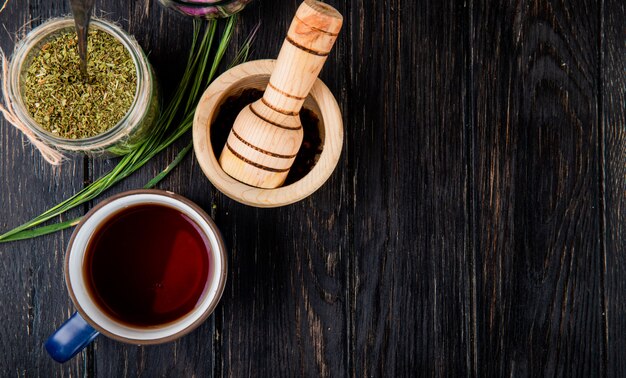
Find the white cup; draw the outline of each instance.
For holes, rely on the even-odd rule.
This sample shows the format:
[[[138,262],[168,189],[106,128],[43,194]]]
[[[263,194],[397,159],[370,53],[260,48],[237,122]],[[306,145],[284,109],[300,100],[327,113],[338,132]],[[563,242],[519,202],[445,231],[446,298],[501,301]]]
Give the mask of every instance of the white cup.
[[[70,240],[65,259],[65,278],[69,294],[77,309],[76,313],[57,330],[46,342],[46,348],[51,356],[58,362],[64,362],[70,359],[87,345],[100,333],[118,341],[134,344],[156,344],[172,341],[190,332],[198,326],[213,312],[219,301],[224,290],[227,273],[227,261],[226,250],[219,231],[211,218],[198,206],[182,196],[169,192],[157,190],[134,190],[111,197],[91,209],[76,228]],[[119,211],[140,204],[152,204],[163,205],[179,211],[194,221],[206,236],[210,244],[209,257],[209,272],[204,291],[194,309],[181,317],[164,325],[146,327],[130,325],[119,321],[100,309],[89,290],[84,266],[86,250],[90,240],[99,227]]]

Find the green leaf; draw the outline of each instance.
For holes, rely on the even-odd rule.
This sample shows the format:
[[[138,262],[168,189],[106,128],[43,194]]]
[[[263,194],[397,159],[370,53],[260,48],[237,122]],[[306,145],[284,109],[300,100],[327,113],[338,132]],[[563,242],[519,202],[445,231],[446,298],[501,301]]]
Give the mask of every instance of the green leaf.
[[[178,165],[193,147],[193,143],[191,141],[184,149],[180,151],[174,160],[161,172],[147,183],[143,188],[147,189],[153,188],[162,180]]]

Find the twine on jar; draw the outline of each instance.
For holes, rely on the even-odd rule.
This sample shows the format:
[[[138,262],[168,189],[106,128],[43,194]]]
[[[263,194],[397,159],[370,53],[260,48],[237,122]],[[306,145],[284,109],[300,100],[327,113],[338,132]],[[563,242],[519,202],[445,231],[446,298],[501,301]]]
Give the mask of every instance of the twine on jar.
[[[8,86],[9,74],[8,61],[3,50],[0,48],[0,58],[2,61],[2,88],[4,104],[0,103],[0,111],[4,116],[5,119],[23,133],[29,140],[39,151],[44,159],[53,166],[58,166],[67,158],[64,154],[42,142],[33,131],[28,128],[19,118],[16,114],[8,95]]]

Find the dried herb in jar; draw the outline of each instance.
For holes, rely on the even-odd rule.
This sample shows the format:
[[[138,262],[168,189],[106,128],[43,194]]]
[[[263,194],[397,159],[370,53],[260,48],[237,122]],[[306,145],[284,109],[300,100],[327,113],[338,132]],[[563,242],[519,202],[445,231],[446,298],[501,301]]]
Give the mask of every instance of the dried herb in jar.
[[[87,78],[80,73],[76,34],[70,31],[61,34],[42,45],[41,50],[34,58],[26,73],[22,89],[22,96],[27,109],[35,121],[44,129],[61,138],[80,139],[91,137],[107,131],[117,124],[129,110],[135,97],[137,81],[136,67],[128,51],[118,40],[105,32],[98,30],[93,30],[89,32]]]

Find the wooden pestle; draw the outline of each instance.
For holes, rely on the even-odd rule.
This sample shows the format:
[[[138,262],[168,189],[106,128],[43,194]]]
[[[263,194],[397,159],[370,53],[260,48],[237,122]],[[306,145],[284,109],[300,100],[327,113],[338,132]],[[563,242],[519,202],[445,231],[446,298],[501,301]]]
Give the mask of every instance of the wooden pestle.
[[[223,170],[234,178],[249,185],[264,188],[276,188],[283,184],[304,138],[299,114],[305,99],[309,93],[336,39],[344,18],[337,10],[330,6],[315,0],[305,0],[298,9],[289,29],[276,62],[275,68],[262,98],[244,108],[236,119],[219,160]]]

